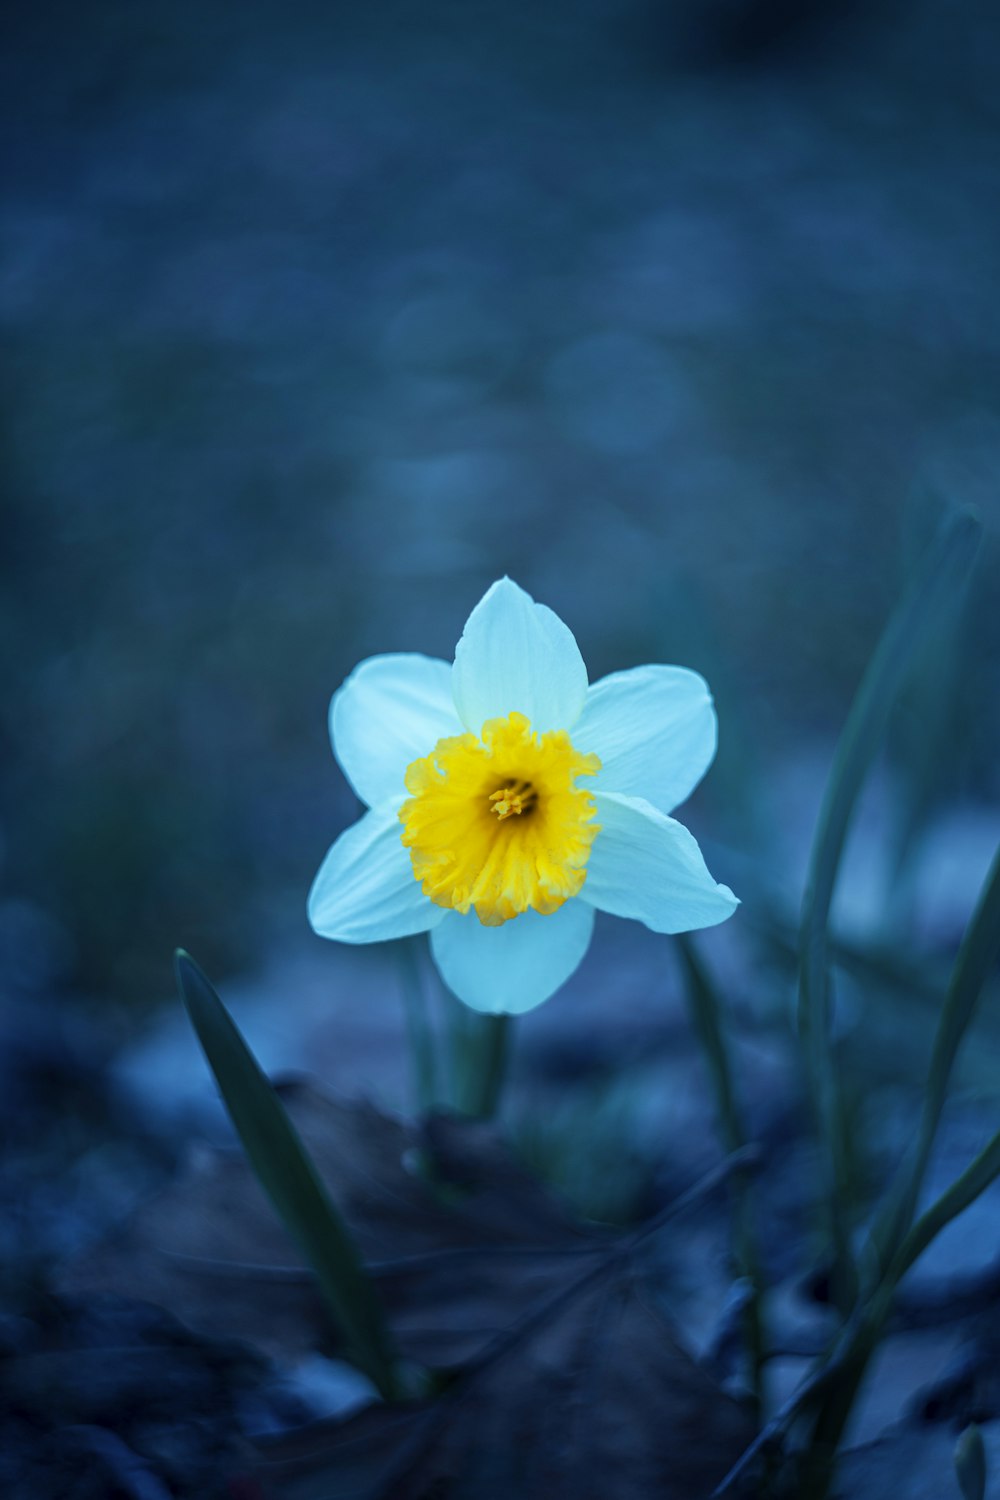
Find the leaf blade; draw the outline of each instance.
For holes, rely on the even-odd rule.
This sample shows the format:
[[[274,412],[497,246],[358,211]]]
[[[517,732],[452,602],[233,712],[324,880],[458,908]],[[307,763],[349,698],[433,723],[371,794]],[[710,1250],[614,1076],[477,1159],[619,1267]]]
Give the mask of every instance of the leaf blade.
[[[885,1282],[893,1288],[942,1230],[990,1187],[1000,1174],[1000,1131],[998,1131],[964,1171],[919,1218],[902,1242],[886,1272]]]
[[[738,1153],[746,1144],[746,1133],[733,1082],[732,1069],[722,1021],[722,1004],[716,987],[690,935],[680,935],[676,940],[682,963],[690,1020],[702,1050],[714,1093],[720,1131],[727,1153]],[[758,1416],[763,1407],[763,1370],[766,1342],[763,1325],[763,1284],[756,1239],[750,1177],[744,1172],[734,1177],[732,1225],[734,1253],[740,1276],[746,1281],[749,1291],[744,1314],[744,1326]]]
[[[973,512],[964,509],[947,517],[910,587],[891,616],[859,686],[838,743],[813,842],[800,925],[799,1026],[815,1100],[828,1176],[830,1225],[839,1298],[845,1313],[853,1301],[855,1276],[846,1221],[846,1165],[850,1155],[844,1132],[845,1117],[829,1029],[829,916],[841,860],[861,787],[887,729],[891,709],[917,648],[963,588],[978,550],[982,527]]]
[[[962,1042],[975,1015],[982,990],[1000,954],[1000,853],[998,849],[961,943],[935,1035],[919,1132],[908,1166],[905,1161],[894,1190],[888,1195],[871,1235],[881,1267],[886,1267],[911,1227],[946,1099],[950,1077]]]
[[[280,1099],[208,979],[190,955],[179,949],[175,956],[175,969],[180,995],[248,1159],[267,1196],[313,1270],[351,1356],[387,1400],[398,1394],[395,1362],[381,1310],[348,1229],[334,1207]]]

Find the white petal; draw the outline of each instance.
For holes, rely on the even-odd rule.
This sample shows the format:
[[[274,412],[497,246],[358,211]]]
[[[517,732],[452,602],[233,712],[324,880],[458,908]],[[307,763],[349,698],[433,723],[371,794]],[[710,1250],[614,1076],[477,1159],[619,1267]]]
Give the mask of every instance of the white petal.
[[[357,667],[333,697],[330,708],[330,733],[336,758],[358,796],[370,807],[405,797],[404,772],[413,760],[428,755],[442,736],[462,734],[462,726],[455,711],[451,688],[451,667],[447,662],[416,654],[384,654],[367,659]]]
[[[369,812],[344,832],[328,852],[315,879],[307,902],[310,923],[319,935],[347,943],[365,943],[392,939],[426,931],[442,919],[444,910],[434,905],[424,894],[414,875],[409,854],[400,841],[401,826],[393,808]]]
[[[593,908],[573,898],[553,913],[545,916],[530,910],[496,927],[484,927],[474,914],[451,913],[431,934],[432,954],[446,984],[459,998],[475,1010],[495,1014],[518,1014],[532,1009],[552,995],[575,971],[589,948],[594,918]]]
[[[717,884],[709,874],[696,840],[686,828],[641,799],[598,792],[595,796],[599,829],[588,863],[586,879],[579,898],[615,915],[638,920],[655,932],[677,933],[716,925],[731,915],[739,903],[728,887]]]
[[[586,668],[572,632],[551,609],[539,604],[507,577],[494,583],[470,615],[456,650],[452,681],[455,706],[465,726],[478,735],[484,721],[516,711],[528,716],[533,730],[570,729],[579,716],[588,690]]]
[[[648,665],[607,676],[591,687],[573,735],[574,745],[583,752],[597,752],[603,769],[589,787],[642,798],[666,814],[688,797],[712,763],[717,745],[717,720],[708,686],[699,674],[676,666]]]

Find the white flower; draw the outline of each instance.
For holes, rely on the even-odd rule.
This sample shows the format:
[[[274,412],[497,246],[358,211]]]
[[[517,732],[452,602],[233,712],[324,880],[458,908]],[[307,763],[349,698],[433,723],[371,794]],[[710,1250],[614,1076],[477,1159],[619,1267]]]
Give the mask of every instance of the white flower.
[[[453,664],[416,654],[379,655],[361,663],[334,696],[329,714],[334,755],[368,810],[330,849],[309,892],[309,919],[319,935],[351,944],[380,941],[429,931],[434,961],[457,997],[481,1012],[520,1013],[537,1006],[571,976],[588,950],[596,909],[640,921],[655,932],[674,933],[712,926],[726,919],[739,904],[730,890],[712,880],[694,837],[668,814],[695,788],[716,754],[717,726],[710,692],[699,674],[676,666],[649,665],[610,675],[591,686],[573,634],[556,615],[505,577],[491,587],[467,620]]]

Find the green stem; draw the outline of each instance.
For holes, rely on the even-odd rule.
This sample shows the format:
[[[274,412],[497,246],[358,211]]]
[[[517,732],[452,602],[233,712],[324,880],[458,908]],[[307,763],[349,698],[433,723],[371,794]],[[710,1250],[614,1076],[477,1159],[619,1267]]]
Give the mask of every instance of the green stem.
[[[876,1222],[872,1235],[880,1271],[888,1265],[912,1225],[947,1097],[950,1080],[960,1046],[977,1013],[983,988],[1000,954],[1000,853],[998,849],[973,915],[964,934],[935,1035],[920,1126],[911,1158],[905,1162]]]
[[[895,1284],[887,1281],[880,1284],[864,1311],[845,1332],[840,1352],[835,1355],[827,1369],[829,1379],[825,1398],[819,1407],[802,1463],[799,1479],[800,1500],[826,1500],[834,1476],[838,1452],[845,1429],[891,1310]]]
[[[419,1110],[423,1113],[430,1111],[437,1101],[437,1074],[433,1033],[429,1019],[426,997],[421,981],[417,940],[411,938],[400,943],[400,953],[405,1019],[411,1057],[413,1065],[414,1089]]]
[[[920,1218],[901,1243],[864,1310],[844,1332],[840,1346],[825,1371],[824,1398],[818,1410],[800,1477],[801,1500],[825,1500],[832,1480],[837,1451],[854,1404],[889,1315],[897,1284],[938,1234],[976,1200],[1000,1175],[1000,1132],[996,1133],[964,1172],[951,1185]]]
[[[484,1015],[468,1012],[461,1020],[456,1042],[457,1106],[462,1113],[484,1120],[493,1118],[497,1114],[506,1075],[511,1039],[511,1018],[507,1015]]]
[[[857,1274],[850,1241],[849,1143],[846,1136],[841,1084],[830,1033],[829,952],[829,917],[843,852],[863,782],[885,734],[890,711],[917,651],[958,595],[975,559],[982,527],[970,512],[958,512],[946,520],[911,586],[890,619],[859,686],[839,742],[818,821],[802,909],[798,1026],[804,1049],[822,1152],[833,1260],[831,1282],[834,1299],[846,1320],[857,1294]]]
[[[732,1083],[732,1071],[721,1020],[721,1004],[716,989],[690,937],[682,934],[677,941],[686,977],[685,991],[692,1027],[702,1048],[715,1097],[720,1132],[726,1151],[732,1155],[746,1145],[746,1133]],[[762,1315],[762,1281],[753,1218],[751,1175],[746,1170],[733,1174],[732,1193],[733,1250],[739,1275],[746,1281],[750,1292],[743,1315],[746,1346],[750,1362],[756,1416],[759,1421],[763,1408],[763,1376],[766,1343]]]
[[[185,951],[176,950],[175,969],[181,997],[250,1164],[280,1218],[312,1269],[351,1359],[367,1374],[386,1401],[401,1398],[402,1388],[395,1349],[378,1294],[366,1270],[350,1229],[342,1218],[284,1106],[205,974]]]

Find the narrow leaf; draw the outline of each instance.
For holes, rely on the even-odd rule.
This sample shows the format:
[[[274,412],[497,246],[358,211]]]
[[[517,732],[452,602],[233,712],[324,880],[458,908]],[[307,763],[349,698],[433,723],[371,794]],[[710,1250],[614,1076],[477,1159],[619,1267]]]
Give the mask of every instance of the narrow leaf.
[[[886,1273],[886,1284],[894,1286],[942,1230],[955,1218],[967,1209],[1000,1175],[1000,1132],[997,1132],[969,1166],[918,1220],[906,1236]]]
[[[492,1015],[476,1013],[457,1001],[453,1013],[452,1051],[454,1078],[455,1106],[459,1112],[483,1120],[492,1118],[498,1113],[510,1055],[512,1036],[512,1017],[506,1014]]]
[[[722,1008],[716,987],[691,938],[684,934],[676,939],[685,974],[689,1015],[704,1056],[714,1092],[721,1136],[727,1153],[737,1153],[745,1146],[746,1136],[733,1084],[731,1066],[722,1023]],[[739,1173],[733,1179],[733,1245],[739,1275],[746,1280],[750,1290],[744,1314],[744,1328],[758,1413],[763,1401],[763,1371],[765,1342],[762,1324],[762,1296],[761,1275],[754,1228],[749,1174]]]
[[[1000,854],[998,850],[971,920],[965,932],[940,1017],[934,1043],[920,1128],[913,1154],[901,1172],[897,1186],[887,1199],[872,1234],[882,1267],[890,1261],[912,1223],[948,1091],[949,1082],[959,1047],[975,1014],[981,991],[1000,954]]]
[[[805,1385],[795,1397],[798,1408],[818,1390],[822,1398],[809,1442],[800,1490],[803,1496],[826,1496],[834,1455],[889,1316],[897,1284],[939,1233],[977,1199],[1000,1174],[1000,1135],[999,1131],[966,1170],[920,1219],[906,1237],[869,1299],[857,1308],[826,1364],[819,1370],[812,1393]]]
[[[722,1027],[721,1007],[716,989],[689,935],[681,935],[676,940],[685,974],[688,1011],[695,1033],[703,1052],[714,1092],[724,1144],[728,1152],[735,1152],[745,1144],[746,1136],[735,1095],[729,1058]]]
[[[984,1500],[986,1493],[986,1459],[984,1442],[979,1427],[973,1423],[964,1430],[956,1446],[954,1457],[955,1471],[964,1500]]]
[[[416,939],[409,938],[398,944],[407,1034],[413,1066],[415,1091],[418,1107],[421,1114],[426,1114],[434,1108],[437,1097],[437,1066],[434,1035],[429,1016],[427,1001],[422,982]]]
[[[381,1310],[347,1228],[334,1207],[281,1102],[206,976],[188,954],[179,949],[174,960],[180,994],[250,1163],[279,1216],[313,1270],[352,1360],[366,1373],[387,1400],[398,1394],[393,1360]]]
[[[845,1180],[849,1151],[843,1136],[844,1113],[839,1098],[839,1085],[829,1033],[829,916],[840,863],[860,790],[884,736],[892,706],[918,648],[927,639],[966,581],[978,547],[981,527],[973,513],[961,510],[946,520],[907,593],[891,617],[859,687],[839,741],[814,840],[802,913],[800,963],[799,1026],[808,1063],[826,1158],[836,1282],[840,1284],[842,1308],[853,1297],[853,1272],[846,1221]]]
[[[804,1023],[825,1018],[825,976],[828,919],[840,861],[860,788],[884,736],[891,709],[917,648],[931,633],[942,611],[949,607],[967,579],[979,545],[981,525],[970,511],[959,511],[945,521],[918,574],[888,624],[862,680],[839,741],[814,840],[802,917],[803,977],[807,984],[799,1004]]]

